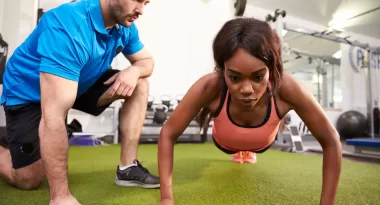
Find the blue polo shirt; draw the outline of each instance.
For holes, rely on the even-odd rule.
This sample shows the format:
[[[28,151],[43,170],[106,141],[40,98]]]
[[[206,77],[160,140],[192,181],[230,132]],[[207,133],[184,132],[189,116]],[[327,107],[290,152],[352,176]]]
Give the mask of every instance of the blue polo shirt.
[[[78,82],[78,96],[84,93],[110,66],[112,61],[119,51],[126,55],[134,54],[142,49],[143,45],[140,41],[137,28],[133,23],[131,27],[124,27],[120,25],[106,31],[100,7],[100,0],[82,0],[74,3],[66,3],[45,13],[40,20],[39,24],[23,43],[17,48],[9,59],[3,77],[3,89],[0,104],[12,105],[23,104],[33,102],[40,102],[40,72],[50,73],[70,80]]]

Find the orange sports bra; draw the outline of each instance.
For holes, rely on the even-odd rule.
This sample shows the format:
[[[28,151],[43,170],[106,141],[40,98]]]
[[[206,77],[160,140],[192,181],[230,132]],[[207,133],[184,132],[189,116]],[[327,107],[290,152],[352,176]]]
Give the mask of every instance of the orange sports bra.
[[[213,117],[214,121],[212,129],[212,134],[214,139],[218,145],[225,149],[233,151],[249,151],[256,152],[266,148],[272,144],[276,137],[281,119],[277,107],[275,96],[271,97],[269,86],[267,89],[266,95],[269,99],[267,105],[267,110],[263,121],[258,125],[246,127],[238,124],[233,121],[229,114],[229,108],[231,97],[226,86],[223,89],[219,106]]]

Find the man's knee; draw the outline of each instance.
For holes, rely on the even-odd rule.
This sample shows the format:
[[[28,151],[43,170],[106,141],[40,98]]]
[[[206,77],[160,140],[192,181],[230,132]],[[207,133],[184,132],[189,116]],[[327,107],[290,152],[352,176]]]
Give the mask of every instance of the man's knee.
[[[14,170],[13,175],[13,185],[19,188],[19,189],[28,190],[34,190],[39,188],[43,182],[45,178],[44,170],[42,164],[41,160],[40,160],[26,167]]]
[[[19,189],[26,190],[34,190],[38,189],[41,185],[43,181],[41,178],[27,177],[20,177],[22,178],[18,178],[18,180],[15,184]]]
[[[148,78],[140,78],[137,83],[135,90],[136,91],[140,94],[148,95],[149,93],[149,82]]]

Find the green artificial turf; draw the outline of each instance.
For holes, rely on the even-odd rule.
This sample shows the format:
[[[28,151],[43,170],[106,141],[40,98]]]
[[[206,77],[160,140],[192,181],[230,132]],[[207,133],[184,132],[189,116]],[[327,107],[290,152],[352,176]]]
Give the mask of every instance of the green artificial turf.
[[[320,190],[321,192],[322,158],[318,155],[307,155],[283,152],[275,150],[270,150],[258,156],[258,163],[253,165],[249,164],[236,164],[231,162],[231,156],[221,153],[212,143],[198,145],[184,144],[177,144],[175,150],[174,177],[173,181],[174,185],[175,202],[179,205],[257,205],[296,205],[319,204]],[[120,145],[114,146],[92,147],[71,147],[69,155],[69,178],[71,191],[83,205],[92,204],[146,204],[155,205],[159,200],[159,189],[149,189],[122,187],[116,186],[113,181],[117,165],[119,161],[119,155]],[[380,166],[344,160],[336,205],[349,205],[353,204],[362,205],[380,204]],[[48,187],[46,181],[38,191],[21,191],[7,186],[4,182],[0,182],[0,204],[13,205],[19,205],[48,204]],[[141,145],[139,149],[139,159],[154,174],[158,174],[157,161],[157,145]]]

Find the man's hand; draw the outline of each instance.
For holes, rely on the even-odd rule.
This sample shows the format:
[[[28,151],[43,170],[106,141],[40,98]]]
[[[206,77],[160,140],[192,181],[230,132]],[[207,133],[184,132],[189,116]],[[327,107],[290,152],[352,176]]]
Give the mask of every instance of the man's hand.
[[[140,76],[140,72],[139,68],[134,66],[130,66],[130,67],[122,71],[121,71],[110,78],[105,82],[103,83],[107,85],[113,83],[112,87],[111,87],[107,90],[107,94],[110,98],[114,96],[116,94],[123,97],[127,96],[131,96],[136,86],[138,80]]]
[[[174,201],[170,199],[162,199],[159,204],[156,205],[174,205]]]

